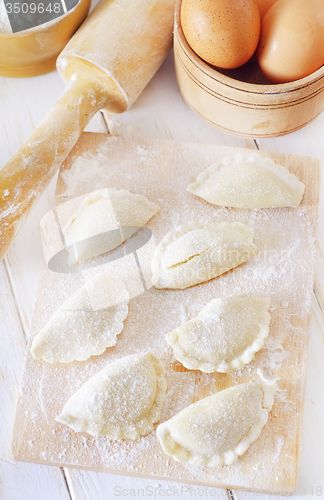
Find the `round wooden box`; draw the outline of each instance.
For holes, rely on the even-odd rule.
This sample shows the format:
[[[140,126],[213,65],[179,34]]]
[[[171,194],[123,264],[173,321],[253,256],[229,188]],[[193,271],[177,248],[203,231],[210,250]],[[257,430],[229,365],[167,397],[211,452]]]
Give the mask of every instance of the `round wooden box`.
[[[175,68],[177,79],[181,94],[190,107],[201,117],[209,123],[225,132],[238,136],[257,138],[275,137],[290,133],[303,127],[317,116],[324,108],[324,66],[309,76],[293,82],[284,84],[270,84],[263,76],[255,60],[235,70],[225,70],[221,72],[208,65],[194,53],[186,41],[180,24],[180,9],[182,0],[177,0],[175,12],[174,45]]]
[[[56,61],[57,57],[69,40],[88,14],[90,8],[91,0],[80,0],[74,9],[70,11],[65,15],[45,24],[17,33],[0,33],[0,75],[8,77],[27,77],[34,76],[46,73],[55,69]]]

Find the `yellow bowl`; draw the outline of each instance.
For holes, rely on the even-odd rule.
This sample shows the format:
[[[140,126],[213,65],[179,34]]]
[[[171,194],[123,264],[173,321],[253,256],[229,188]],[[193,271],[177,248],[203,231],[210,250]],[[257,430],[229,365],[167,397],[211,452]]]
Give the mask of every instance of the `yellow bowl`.
[[[228,133],[245,137],[275,137],[290,133],[303,127],[317,116],[324,108],[324,66],[307,77],[290,83],[280,84],[272,84],[263,77],[256,61],[247,63],[236,70],[217,70],[203,61],[192,51],[185,38],[181,27],[180,14],[181,0],[177,0],[175,11],[174,50],[176,76],[181,94],[190,107],[201,117],[210,124]]]
[[[57,57],[69,40],[88,14],[90,8],[91,0],[80,0],[74,9],[73,9],[66,14],[48,23],[17,33],[0,33],[0,75],[8,77],[30,77],[46,73],[54,70]]]

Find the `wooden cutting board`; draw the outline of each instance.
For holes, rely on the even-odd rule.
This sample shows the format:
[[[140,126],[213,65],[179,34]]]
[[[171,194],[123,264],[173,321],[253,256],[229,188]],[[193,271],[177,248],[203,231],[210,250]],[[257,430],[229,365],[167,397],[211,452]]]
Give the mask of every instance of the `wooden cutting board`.
[[[143,194],[162,208],[147,224],[153,234],[150,243],[119,259],[101,264],[74,274],[51,272],[45,264],[40,278],[29,347],[33,337],[62,303],[92,275],[107,270],[124,281],[131,294],[129,313],[115,347],[107,349],[103,355],[66,365],[52,365],[32,359],[28,349],[12,438],[12,452],[15,459],[41,463],[163,479],[173,479],[181,482],[230,488],[261,488],[265,492],[293,489],[297,483],[308,343],[310,328],[319,184],[319,161],[313,158],[260,152],[284,165],[307,185],[303,200],[299,208],[264,209],[260,210],[234,209],[213,206],[186,191],[186,187],[209,165],[222,157],[236,153],[238,149],[208,145],[112,137],[102,134],[84,133],[62,166],[57,184],[56,206],[97,189],[109,186]],[[84,382],[110,362],[125,355],[151,350],[165,363],[168,391],[160,421],[167,420],[191,403],[214,392],[245,381],[276,381],[279,387],[270,417],[259,438],[240,459],[231,466],[211,468],[178,463],[164,453],[154,432],[135,441],[128,440],[112,441],[105,437],[95,438],[85,433],[77,433],[54,420],[67,400]],[[248,366],[229,374],[204,374],[184,369],[173,357],[171,348],[165,342],[164,335],[197,314],[212,298],[234,295],[271,296],[271,321],[270,334],[265,346]],[[211,281],[183,290],[155,290],[150,283],[150,259],[155,247],[169,230],[192,220],[211,222],[239,221],[254,227],[257,253],[250,261]],[[60,246],[59,235],[53,224],[42,229],[48,251]],[[71,202],[67,210],[55,209],[62,224],[75,203]]]

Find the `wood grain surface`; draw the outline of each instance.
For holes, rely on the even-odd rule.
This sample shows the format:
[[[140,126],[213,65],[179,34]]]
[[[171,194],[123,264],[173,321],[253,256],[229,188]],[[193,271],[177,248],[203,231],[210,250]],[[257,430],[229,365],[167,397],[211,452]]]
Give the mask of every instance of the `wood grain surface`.
[[[134,498],[134,494],[156,499],[167,496],[187,500],[198,497],[204,499],[270,500],[274,497],[259,490],[246,492],[188,485],[173,481],[158,481],[140,477],[125,476],[78,469],[53,467],[16,461],[10,456],[9,447],[18,388],[22,373],[24,352],[14,348],[19,341],[23,347],[30,333],[30,325],[42,263],[42,251],[39,222],[43,214],[52,209],[55,187],[53,183],[32,212],[4,260],[3,265],[5,270],[0,289],[3,312],[1,324],[2,340],[2,375],[1,414],[5,416],[1,421],[0,495],[7,500],[43,500],[44,496],[55,499],[89,500],[95,496],[98,500],[114,498],[123,490],[122,498]],[[97,114],[88,129],[97,132],[110,132],[115,135],[205,143],[284,153],[313,156],[324,162],[324,112],[303,129],[288,135],[274,139],[246,139],[221,132],[200,119],[184,102],[178,90],[174,72],[173,52],[160,69],[130,110],[120,115],[112,115],[105,112]],[[324,480],[322,472],[324,468],[324,435],[323,431],[324,405],[321,388],[324,380],[324,318],[323,314],[324,264],[323,252],[324,244],[324,196],[320,196],[319,225],[313,306],[308,362],[298,484],[293,496],[294,500],[303,500],[323,496]],[[35,78],[16,79],[0,78],[0,104],[1,108],[0,125],[0,149],[1,165],[5,164],[21,143],[25,140],[62,93],[64,85],[56,72]],[[289,492],[277,488],[275,499],[284,500]],[[101,119],[102,113],[105,117],[106,127]],[[323,194],[323,175],[320,188]],[[7,322],[4,311],[9,315]]]
[[[187,42],[181,27],[180,12],[182,0],[177,0],[175,11],[174,42],[175,69],[178,83],[182,96],[188,104],[200,117],[224,132],[250,138],[266,138],[275,137],[291,133],[303,127],[314,119],[324,108],[324,67],[302,79],[288,83],[271,85],[263,75],[256,61],[251,61],[238,68],[227,70],[217,69],[207,64],[198,57]]]
[[[157,244],[170,228],[197,218],[208,221],[239,220],[254,225],[259,253],[250,262],[216,280],[182,291],[160,291],[151,289],[133,298],[121,340],[103,355],[79,364],[50,366],[27,355],[12,444],[13,453],[16,459],[73,467],[81,467],[114,472],[177,480],[194,484],[230,487],[262,488],[269,492],[273,484],[296,487],[305,383],[305,376],[313,280],[314,246],[317,216],[319,176],[318,161],[311,158],[269,153],[276,161],[285,165],[307,185],[302,205],[296,209],[271,209],[256,211],[214,207],[186,192],[187,185],[214,160],[232,153],[234,149],[218,146],[135,139],[109,138],[101,134],[84,134],[62,168],[69,171],[76,157],[87,151],[97,154],[92,163],[93,175],[86,182],[73,185],[73,197],[108,185],[141,193],[161,205],[161,211],[148,223]],[[124,355],[144,349],[156,351],[166,364],[169,381],[169,395],[162,418],[166,419],[191,402],[213,392],[246,380],[278,380],[280,391],[268,423],[259,439],[239,461],[231,467],[218,469],[196,468],[177,463],[163,454],[154,433],[133,443],[113,443],[105,438],[93,439],[88,435],[74,433],[53,420],[66,400],[86,380],[106,363]],[[199,372],[185,372],[174,360],[164,341],[164,335],[170,327],[175,328],[183,317],[183,303],[187,319],[198,313],[210,297],[235,293],[250,294],[253,290],[264,296],[269,294],[272,298],[270,342],[249,366],[234,374],[203,375]],[[44,266],[39,286],[32,331],[33,336],[70,292],[90,276],[83,273],[77,277],[52,273]],[[63,195],[66,188],[62,174],[58,182],[56,205],[72,197]],[[274,363],[271,354],[275,347],[285,354],[280,362]],[[121,456],[126,450],[131,451],[127,460],[114,460],[113,456]],[[142,316],[149,310],[155,313],[145,317],[145,329]],[[143,259],[144,276],[150,264]],[[115,264],[110,270],[120,275],[120,270]],[[141,341],[134,337],[134,331],[141,334]]]

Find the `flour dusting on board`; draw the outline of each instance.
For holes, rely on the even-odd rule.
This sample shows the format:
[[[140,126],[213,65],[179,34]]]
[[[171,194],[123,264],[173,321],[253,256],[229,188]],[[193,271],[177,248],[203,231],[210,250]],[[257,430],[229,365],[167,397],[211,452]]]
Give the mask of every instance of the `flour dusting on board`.
[[[64,196],[72,196],[74,192],[75,188],[80,181],[85,182],[89,181],[93,177],[98,173],[99,163],[92,156],[85,153],[83,157],[77,157],[74,162],[72,168],[61,173],[61,177],[64,182],[66,186],[66,190],[63,192]]]
[[[317,169],[310,163],[305,166],[300,158],[280,157],[280,161],[294,172],[307,186],[301,207],[257,210],[215,207],[188,192],[185,188],[210,164],[234,152],[229,147],[106,137],[98,134],[97,146],[90,151],[81,151],[77,158],[71,153],[58,183],[57,204],[97,189],[112,187],[142,194],[162,208],[147,224],[157,245],[172,228],[192,222],[241,222],[254,228],[257,253],[249,261],[211,281],[182,290],[158,290],[150,287],[130,300],[128,314],[116,346],[109,348],[100,356],[92,356],[88,361],[50,365],[27,356],[18,411],[20,427],[15,429],[14,454],[33,460],[43,460],[52,463],[174,479],[202,484],[270,489],[274,485],[294,484],[297,467],[296,436],[300,433],[303,399],[306,355],[305,347],[308,343],[315,251],[316,200],[310,188]],[[85,433],[75,433],[67,426],[54,422],[65,403],[88,379],[111,362],[124,356],[151,350],[166,366],[167,391],[160,421],[167,420],[194,401],[230,386],[251,380],[279,385],[273,408],[259,438],[233,465],[215,468],[194,466],[177,462],[165,455],[154,432],[133,441],[125,439],[113,441],[103,436],[95,438]],[[240,370],[224,373],[205,374],[186,370],[174,359],[172,350],[165,341],[165,335],[193,317],[212,299],[232,295],[271,297],[271,318],[269,338],[251,362]],[[92,276],[107,270],[107,263],[74,275],[53,273],[45,268],[41,277],[32,328],[32,338],[63,302]],[[139,248],[131,255],[109,264],[109,272],[130,287],[129,266],[124,259],[131,257],[135,271],[147,280],[151,276],[150,259]]]

